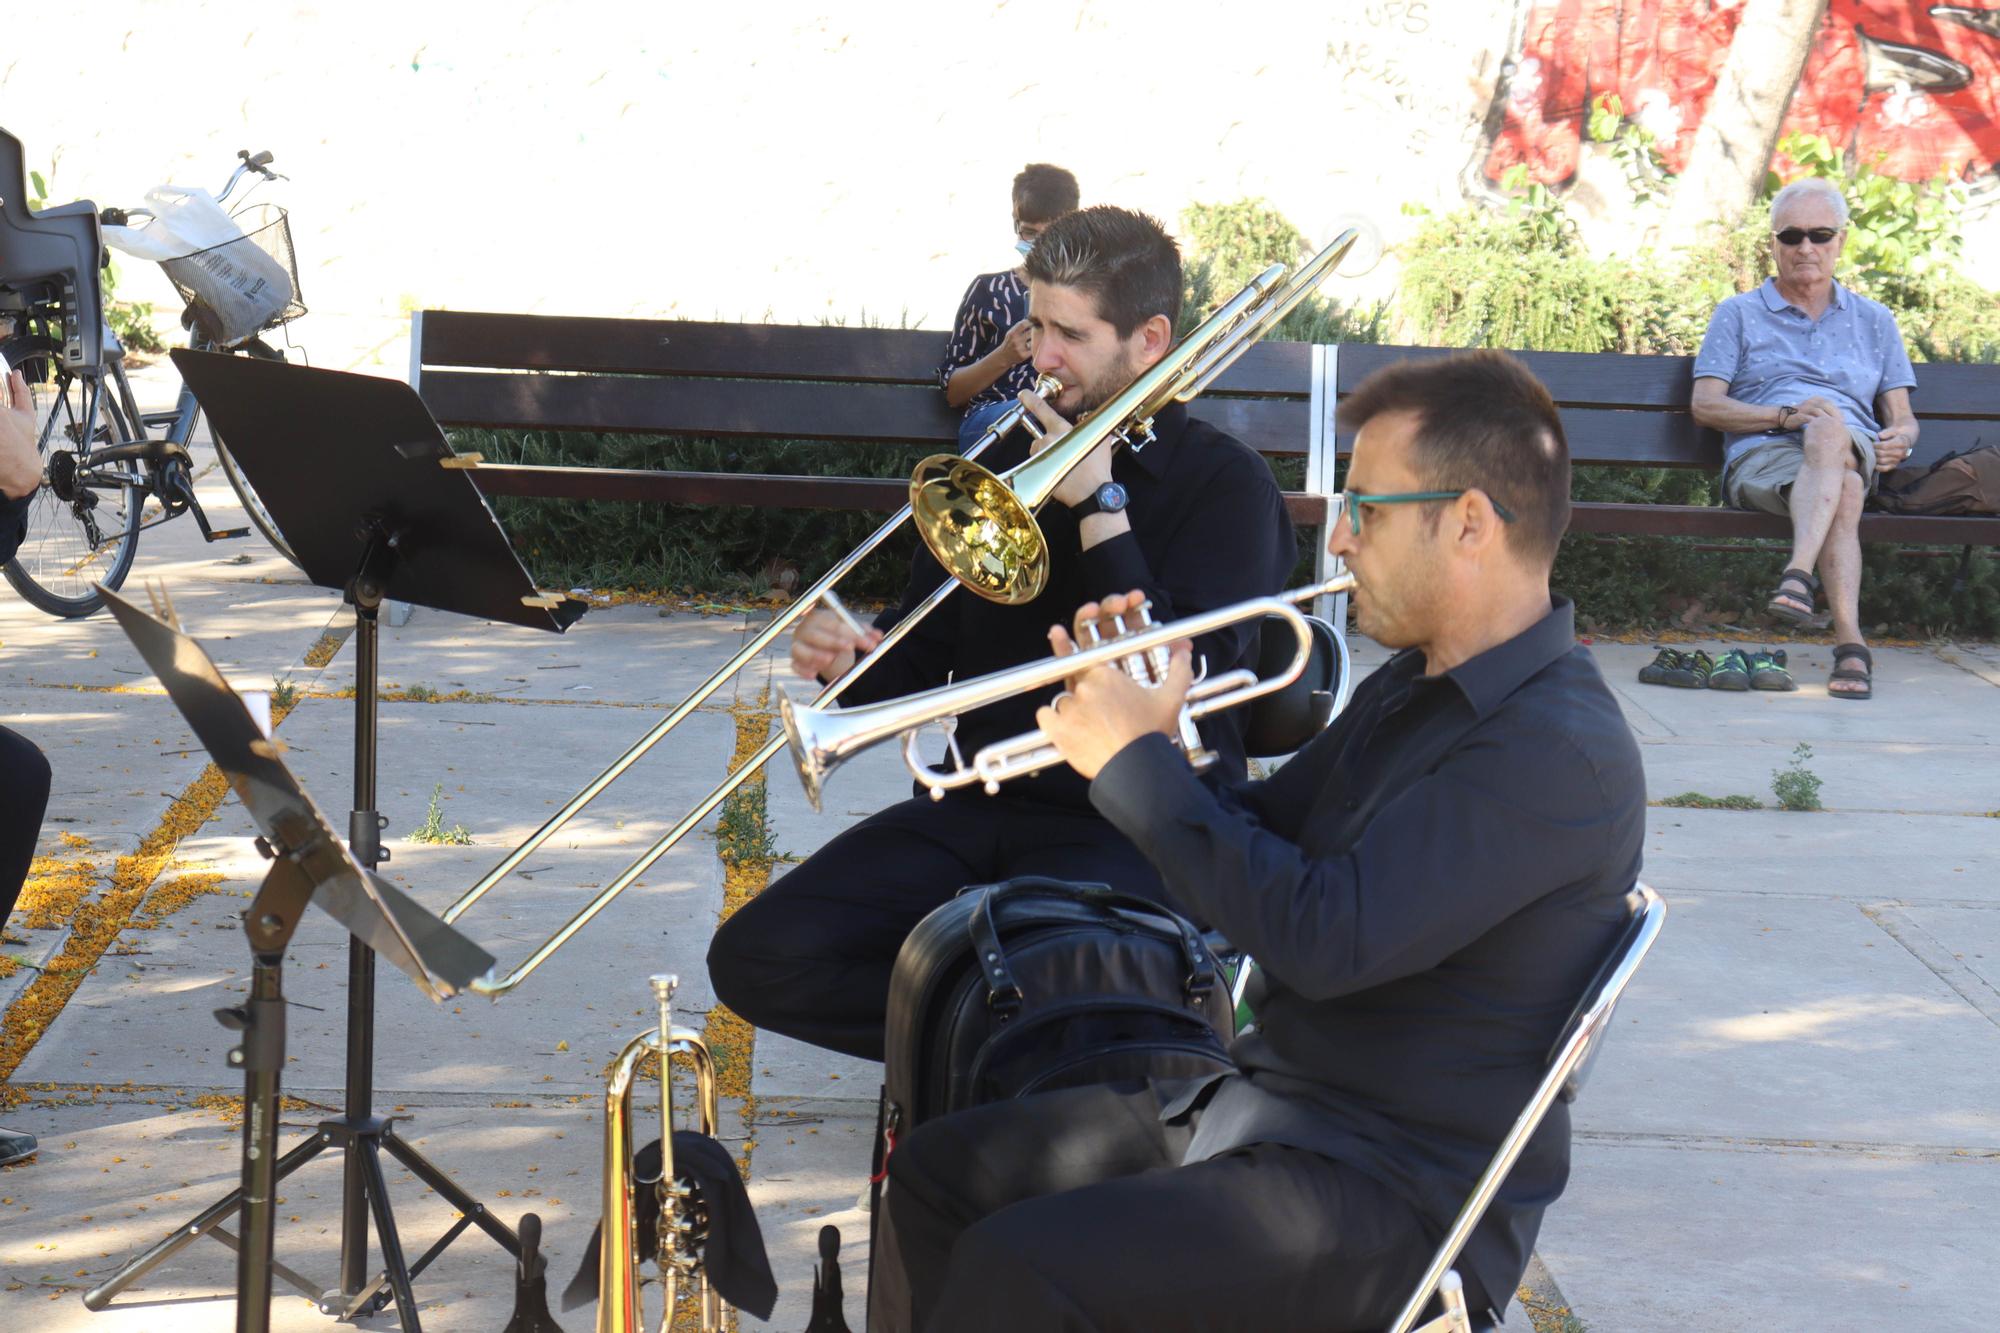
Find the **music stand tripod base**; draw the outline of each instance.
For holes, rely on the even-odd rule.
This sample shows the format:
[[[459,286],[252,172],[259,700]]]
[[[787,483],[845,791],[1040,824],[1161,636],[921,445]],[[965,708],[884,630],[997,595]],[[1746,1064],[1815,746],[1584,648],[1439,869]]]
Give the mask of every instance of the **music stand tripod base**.
[[[321,864],[309,897],[350,929],[345,1115],[322,1121],[313,1136],[273,1162],[263,1155],[276,1181],[331,1147],[344,1151],[342,1258],[338,1284],[313,1283],[273,1259],[267,1242],[261,1303],[254,1285],[240,1290],[238,1330],[259,1333],[252,1306],[266,1304],[273,1274],[314,1300],[325,1313],[349,1320],[382,1310],[393,1299],[405,1333],[421,1330],[412,1283],[468,1227],[477,1226],[518,1260],[520,1238],[486,1207],[395,1134],[392,1119],[373,1110],[374,961],[378,951],[436,1000],[489,974],[493,958],[373,872],[386,857],[375,804],[378,615],[385,600],[398,601],[561,633],[587,609],[575,599],[548,608],[522,605],[537,591],[468,473],[439,465],[453,454],[425,406],[401,382],[250,359],[179,351],[174,360],[314,583],[343,590],[356,611],[355,794],[346,846],[277,760],[273,744],[249,754],[251,735],[232,738],[249,757],[269,767],[248,773],[238,790],[254,818],[276,769],[284,796],[312,812],[317,828],[264,839],[284,859],[297,860],[303,845],[318,859],[339,847],[339,874]],[[385,1150],[461,1215],[414,1263],[406,1262],[379,1156]],[[182,1226],[85,1296],[85,1304],[99,1310],[128,1285],[202,1234],[238,1249],[240,1275],[254,1241],[239,1242],[219,1224],[251,1203],[240,1188]],[[128,605],[120,623],[147,625],[172,664],[183,643],[201,656],[197,645]],[[199,691],[212,711],[218,688],[246,719],[247,712],[217,674]],[[235,785],[236,776],[191,711],[196,732]],[[369,1235],[372,1223],[383,1266],[371,1276]]]

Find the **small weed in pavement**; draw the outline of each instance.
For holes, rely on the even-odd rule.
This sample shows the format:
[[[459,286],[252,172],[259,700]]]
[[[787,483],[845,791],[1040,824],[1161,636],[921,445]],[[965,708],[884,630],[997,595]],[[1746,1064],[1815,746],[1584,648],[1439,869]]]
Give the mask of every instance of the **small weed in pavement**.
[[[469,833],[462,825],[454,824],[449,827],[444,826],[440,804],[441,788],[440,782],[434,786],[433,794],[430,799],[424,823],[410,834],[410,840],[418,843],[442,845],[471,845],[473,841]]]
[[[1659,806],[1677,808],[1734,810],[1743,811],[1764,809],[1763,803],[1753,796],[1737,794],[1716,797],[1693,791],[1664,798],[1655,803]]]
[[[1808,744],[1801,742],[1793,752],[1791,762],[1786,768],[1773,770],[1772,791],[1782,809],[1793,811],[1818,811],[1824,809],[1819,796],[1822,780],[1806,767],[1806,761],[1812,757],[1812,750]]]

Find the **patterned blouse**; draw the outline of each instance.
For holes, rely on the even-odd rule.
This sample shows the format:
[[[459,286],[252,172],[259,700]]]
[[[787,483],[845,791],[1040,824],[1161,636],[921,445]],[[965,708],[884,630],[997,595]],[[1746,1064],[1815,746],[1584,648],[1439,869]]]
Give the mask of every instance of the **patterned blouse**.
[[[1003,342],[1009,330],[1028,314],[1028,291],[1015,269],[978,276],[969,287],[961,303],[938,373],[940,386],[946,386],[954,372],[983,358]],[[1012,401],[1018,392],[1033,386],[1034,372],[1031,363],[1023,360],[1006,372],[1000,379],[967,402],[966,411],[998,401]]]

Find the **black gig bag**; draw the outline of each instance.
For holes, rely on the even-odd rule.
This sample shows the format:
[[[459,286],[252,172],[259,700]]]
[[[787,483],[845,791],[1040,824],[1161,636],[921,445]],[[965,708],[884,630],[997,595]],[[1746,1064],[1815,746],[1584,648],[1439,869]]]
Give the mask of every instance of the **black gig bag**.
[[[1098,884],[1077,884],[1036,876],[968,888],[921,920],[902,946],[892,974],[885,1031],[885,1080],[872,1177],[871,1234],[880,1222],[882,1181],[897,1140],[930,1118],[984,1103],[1086,1084],[1199,1077],[1232,1068],[1225,1050],[1234,1030],[1228,981],[1196,927],[1167,908]]]

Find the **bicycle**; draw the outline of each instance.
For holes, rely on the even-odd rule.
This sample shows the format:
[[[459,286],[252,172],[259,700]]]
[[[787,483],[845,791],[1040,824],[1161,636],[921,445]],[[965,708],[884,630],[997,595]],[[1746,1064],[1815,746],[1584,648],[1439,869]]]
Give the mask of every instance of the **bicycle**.
[[[251,528],[214,529],[196,497],[190,445],[201,409],[184,383],[171,411],[141,412],[127,376],[123,348],[106,325],[94,363],[77,333],[78,312],[104,309],[97,269],[10,282],[0,229],[0,323],[12,321],[0,357],[26,378],[36,404],[44,480],[29,514],[27,538],[5,568],[6,577],[23,598],[44,612],[68,618],[88,616],[103,606],[97,585],[116,591],[130,572],[140,532],[190,512],[207,542],[247,537]],[[287,178],[271,170],[272,153],[244,151],[216,201],[227,201],[247,175],[257,177],[232,215],[244,235],[161,263],[186,305],[181,319],[191,349],[284,359],[261,335],[303,314],[285,210],[262,204],[273,216],[242,227],[256,185]],[[231,329],[202,290],[207,270],[229,269],[229,251],[248,244],[270,253],[289,275],[290,289],[283,306],[250,330]],[[258,532],[293,565],[298,561],[220,437],[211,432],[218,464]],[[107,208],[97,213],[98,231],[153,217],[152,210]],[[30,215],[81,221],[95,206],[75,204]],[[0,169],[10,146],[18,158],[18,142],[0,130]],[[20,173],[1,169],[0,187]],[[157,518],[146,514],[148,500],[158,505]]]

